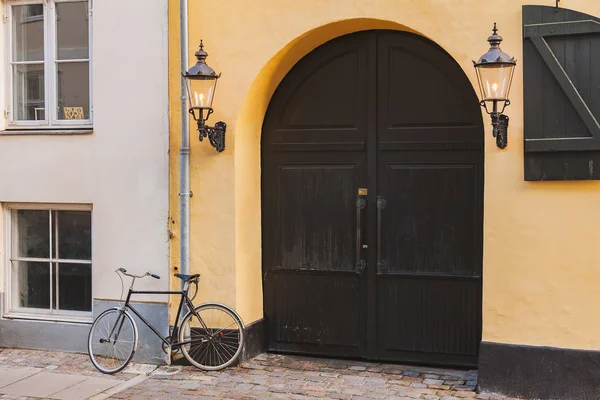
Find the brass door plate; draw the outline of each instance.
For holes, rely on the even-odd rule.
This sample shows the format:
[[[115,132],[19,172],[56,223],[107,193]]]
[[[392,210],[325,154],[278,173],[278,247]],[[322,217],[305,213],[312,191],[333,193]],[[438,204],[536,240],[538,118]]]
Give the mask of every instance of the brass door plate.
[[[368,194],[368,189],[366,188],[359,188],[358,191],[358,195],[361,196],[367,196]]]

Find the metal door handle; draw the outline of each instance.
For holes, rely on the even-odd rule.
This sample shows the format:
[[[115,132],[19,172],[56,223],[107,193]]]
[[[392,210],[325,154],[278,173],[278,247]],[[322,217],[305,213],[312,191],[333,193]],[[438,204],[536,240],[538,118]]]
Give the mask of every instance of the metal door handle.
[[[361,255],[362,243],[362,239],[361,235],[362,231],[362,225],[361,221],[362,211],[366,206],[366,200],[362,197],[358,195],[356,202],[356,263],[355,270],[357,274],[362,273],[366,267],[366,261],[362,259]]]
[[[381,273],[387,271],[387,262],[384,260],[382,260],[382,210],[387,206],[387,202],[382,196],[378,196],[377,199],[377,273]]]

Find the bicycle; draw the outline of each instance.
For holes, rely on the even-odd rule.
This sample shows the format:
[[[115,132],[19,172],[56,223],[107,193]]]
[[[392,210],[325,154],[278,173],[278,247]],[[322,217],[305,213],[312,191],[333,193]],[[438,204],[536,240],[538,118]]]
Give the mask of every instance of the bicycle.
[[[120,268],[115,271],[123,283],[120,273],[126,276],[133,278],[124,305],[106,310],[97,317],[91,327],[88,338],[88,351],[92,364],[101,372],[107,374],[116,373],[124,369],[133,357],[138,345],[138,331],[137,326],[129,311],[133,313],[161,339],[163,350],[168,354],[175,348],[180,349],[187,360],[196,367],[203,370],[219,370],[230,366],[240,355],[244,342],[244,325],[238,314],[228,306],[217,303],[206,303],[194,306],[192,302],[198,291],[199,274],[190,275],[173,274],[184,282],[182,291],[133,291],[135,280],[149,276],[160,279],[158,275],[147,272],[142,275],[129,274],[125,268]],[[175,321],[170,335],[165,337],[130,304],[130,299],[133,294],[177,294],[181,296]],[[189,310],[178,325],[184,303]],[[196,288],[194,295],[190,300],[189,289],[193,283]]]

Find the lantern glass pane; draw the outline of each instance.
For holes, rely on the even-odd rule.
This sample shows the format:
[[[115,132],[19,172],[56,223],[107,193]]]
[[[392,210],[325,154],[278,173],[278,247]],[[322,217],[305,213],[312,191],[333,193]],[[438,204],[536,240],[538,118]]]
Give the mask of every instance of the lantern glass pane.
[[[477,67],[477,70],[481,93],[483,100],[488,101],[496,100],[501,101],[508,100],[508,97],[515,65],[508,64],[500,65],[496,64],[487,66],[483,65]]]
[[[217,79],[189,79],[188,77],[187,81],[188,93],[190,108],[194,109],[203,108],[212,108],[212,101],[213,101],[216,84]]]

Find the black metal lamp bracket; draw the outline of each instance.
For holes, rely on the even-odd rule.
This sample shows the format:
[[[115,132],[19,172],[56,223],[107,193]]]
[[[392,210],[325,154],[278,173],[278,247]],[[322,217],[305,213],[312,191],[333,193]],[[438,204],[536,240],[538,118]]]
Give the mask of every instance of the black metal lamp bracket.
[[[496,144],[500,149],[504,149],[507,145],[508,139],[507,141],[508,131],[509,117],[501,113],[496,113],[491,115],[492,121],[493,131],[493,135],[496,139]]]
[[[204,118],[201,112],[198,118],[192,110],[189,111],[197,122],[197,124],[199,135],[199,141],[202,142],[204,138],[208,138],[211,145],[219,152],[223,152],[225,149],[226,127],[226,123],[222,121],[217,122],[214,127],[206,125],[206,120],[212,113],[212,109],[209,109],[206,118]]]
[[[503,149],[507,147],[508,139],[508,131],[509,117],[503,113],[506,107],[510,105],[510,100],[506,100],[501,110],[497,112],[497,104],[494,104],[493,111],[490,112],[485,101],[481,101],[481,105],[490,116],[493,128],[492,133],[496,140],[496,144],[498,148]]]
[[[200,120],[198,121],[199,141],[202,142],[204,138],[208,137],[210,144],[218,151],[216,152],[221,152],[225,150],[226,123],[221,121],[217,122],[214,127],[208,126],[204,124],[204,121]]]

